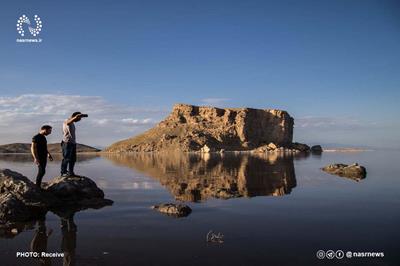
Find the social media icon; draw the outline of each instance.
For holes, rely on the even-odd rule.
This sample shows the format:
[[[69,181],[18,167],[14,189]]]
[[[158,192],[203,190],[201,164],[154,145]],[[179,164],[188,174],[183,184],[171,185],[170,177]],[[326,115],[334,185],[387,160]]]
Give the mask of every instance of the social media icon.
[[[324,259],[325,257],[325,252],[322,250],[318,250],[316,254],[317,258],[320,259]]]
[[[344,252],[341,250],[337,250],[335,254],[336,258],[338,259],[342,259],[344,256]]]
[[[335,257],[335,252],[332,250],[328,250],[326,253],[326,258],[329,259],[334,259]]]
[[[347,252],[346,253],[346,257],[348,258],[352,258],[352,253],[353,252],[349,251]]]

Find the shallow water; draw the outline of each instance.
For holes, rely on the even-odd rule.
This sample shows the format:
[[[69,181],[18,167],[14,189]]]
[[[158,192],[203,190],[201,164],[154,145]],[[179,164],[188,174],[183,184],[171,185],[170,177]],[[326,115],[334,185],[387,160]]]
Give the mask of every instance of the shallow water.
[[[52,252],[68,251],[69,259],[74,259],[77,265],[331,265],[400,265],[399,247],[400,231],[398,227],[400,220],[400,207],[399,152],[325,153],[319,156],[293,158],[289,157],[237,155],[230,154],[206,156],[182,154],[154,155],[108,155],[98,156],[80,155],[76,168],[79,174],[89,176],[105,191],[106,197],[114,201],[114,205],[97,210],[88,210],[76,213],[73,218],[77,231],[63,231],[60,227],[60,217],[48,212],[45,223],[46,228],[54,231],[48,238],[47,251]],[[29,258],[16,258],[16,251],[30,251],[30,245],[35,233],[35,224],[28,224],[24,230],[16,235],[0,233],[0,265],[40,265],[37,260]],[[357,162],[367,167],[367,177],[359,182],[325,173],[320,170],[322,166],[335,162],[349,163]],[[0,155],[0,168],[7,168],[20,172],[33,179],[36,170],[28,155]],[[384,252],[384,258],[318,259],[315,254],[319,250],[340,250],[344,251],[371,252]],[[187,203],[193,211],[188,217],[176,218],[164,215],[151,209],[152,204],[179,201]],[[59,173],[60,157],[49,163],[44,182]],[[208,243],[205,236],[211,230],[224,234],[224,243]],[[52,258],[51,265],[63,265],[63,258]]]

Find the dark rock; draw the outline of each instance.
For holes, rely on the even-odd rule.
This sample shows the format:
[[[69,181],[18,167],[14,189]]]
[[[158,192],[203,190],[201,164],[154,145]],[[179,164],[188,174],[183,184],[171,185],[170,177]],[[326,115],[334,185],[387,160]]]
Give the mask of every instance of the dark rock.
[[[301,152],[308,152],[310,151],[310,147],[308,145],[300,143],[294,142],[291,145],[290,143],[290,148],[293,149],[297,150]]]
[[[6,169],[0,169],[0,220],[7,221],[25,221],[40,216],[47,211],[45,210],[49,204],[47,200],[42,199],[40,190],[36,186],[35,184],[26,177],[16,172]]]
[[[311,147],[311,152],[315,154],[318,154],[322,153],[323,149],[322,148],[320,145],[315,145]]]
[[[361,166],[356,163],[354,163],[350,165],[344,164],[334,164],[328,165],[322,168],[322,170],[331,174],[339,175],[340,176],[349,178],[358,181],[365,178],[366,176],[366,171],[365,167]]]
[[[162,213],[164,213],[171,216],[178,217],[185,217],[189,215],[192,211],[190,207],[186,205],[180,204],[169,203],[165,203],[165,204],[156,205],[152,206],[152,208]]]
[[[54,196],[63,202],[63,204],[69,203],[74,204],[83,202],[90,203],[88,200],[93,199],[103,199],[104,195],[103,191],[97,187],[96,183],[87,177],[81,176],[63,177],[59,176],[53,179],[45,185],[44,190],[48,193]]]
[[[72,211],[77,211],[89,208],[100,208],[113,203],[111,200],[104,199],[104,194],[102,190],[98,188],[95,182],[86,177],[56,177],[48,183],[44,183],[41,190],[31,181],[26,177],[16,172],[6,169],[0,169],[0,223],[11,222],[20,222],[32,220],[44,216],[48,210],[55,212],[65,213],[65,210]]]
[[[16,172],[12,171],[8,169],[0,169],[0,194],[7,193],[11,193],[17,198],[22,201],[26,204],[35,204],[41,201],[42,197],[41,196],[40,191],[36,185],[30,180],[26,177]]]

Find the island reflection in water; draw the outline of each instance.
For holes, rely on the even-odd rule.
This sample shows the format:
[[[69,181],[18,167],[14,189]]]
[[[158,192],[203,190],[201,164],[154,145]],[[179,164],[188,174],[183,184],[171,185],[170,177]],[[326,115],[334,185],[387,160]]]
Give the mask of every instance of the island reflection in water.
[[[311,155],[307,158],[266,156],[259,154],[211,154],[203,157],[199,154],[163,155],[141,154],[101,154],[94,156],[78,155],[77,173],[90,177],[104,190],[106,197],[114,200],[114,205],[106,208],[78,212],[73,217],[78,230],[62,232],[60,215],[51,211],[47,213],[45,224],[47,230],[51,228],[55,231],[47,240],[47,252],[62,252],[69,248],[77,265],[261,265],[268,264],[285,266],[326,264],[328,260],[319,260],[315,255],[317,250],[339,249],[343,250],[384,251],[386,257],[373,260],[353,259],[351,265],[369,265],[376,262],[388,265],[399,265],[398,246],[399,232],[398,228],[399,216],[394,210],[399,206],[398,152],[386,152],[342,153],[327,152],[319,156]],[[30,251],[30,245],[38,227],[37,222],[20,227],[0,228],[0,249],[1,265],[38,265],[37,261],[30,258],[16,258],[16,251]],[[157,214],[150,206],[171,201],[176,196],[194,198],[193,193],[202,204],[186,202],[193,210],[191,215],[181,220]],[[321,172],[321,167],[334,162],[352,163],[357,162],[367,167],[369,177],[359,182]],[[0,167],[20,172],[33,180],[37,170],[30,155],[0,155]],[[214,198],[215,191],[220,188],[234,187],[242,197],[236,200],[220,200]],[[61,157],[57,156],[53,162],[49,162],[45,181],[59,174]],[[224,234],[224,244],[208,245],[205,239],[210,230]],[[52,265],[64,264],[63,258],[51,258]],[[280,196],[290,192],[290,196],[267,197],[273,194]],[[265,197],[244,198],[260,195]],[[180,188],[181,183],[188,188]],[[70,221],[70,229],[75,228]],[[65,248],[61,248],[64,240]]]
[[[195,202],[203,201],[212,198],[226,199],[240,197],[271,196],[281,196],[290,193],[296,185],[296,179],[293,161],[293,157],[280,156],[277,154],[268,155],[264,154],[243,154],[239,156],[231,153],[217,154],[173,153],[168,154],[158,153],[136,153],[134,154],[106,154],[102,155],[113,162],[117,165],[129,167],[135,170],[157,179],[174,196],[176,200]]]

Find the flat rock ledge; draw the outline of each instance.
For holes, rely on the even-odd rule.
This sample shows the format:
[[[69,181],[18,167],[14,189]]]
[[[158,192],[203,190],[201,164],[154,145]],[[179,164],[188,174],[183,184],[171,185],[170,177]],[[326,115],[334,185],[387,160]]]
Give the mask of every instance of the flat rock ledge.
[[[165,203],[164,204],[154,205],[153,204],[152,209],[154,209],[162,213],[166,214],[170,216],[179,217],[185,217],[189,215],[192,211],[192,209],[188,206],[183,204]]]
[[[56,177],[49,182],[42,185],[42,189],[39,189],[31,180],[19,173],[6,169],[0,169],[0,223],[29,221],[38,218],[50,210],[54,212],[63,213],[67,211],[77,211],[89,208],[99,208],[113,204],[113,201],[104,198],[104,193],[90,178],[81,176],[65,177]]]
[[[365,167],[362,166],[357,164],[358,163],[354,163],[350,165],[344,164],[331,164],[326,166],[322,168],[322,170],[328,173],[336,175],[343,177],[346,177],[354,180],[359,181],[365,178],[366,176],[366,171]]]

